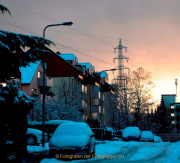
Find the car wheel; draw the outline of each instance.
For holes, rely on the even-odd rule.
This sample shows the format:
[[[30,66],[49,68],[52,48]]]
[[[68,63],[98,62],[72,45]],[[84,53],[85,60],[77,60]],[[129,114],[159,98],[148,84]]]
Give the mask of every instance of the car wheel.
[[[27,145],[36,145],[37,144],[37,140],[35,136],[33,135],[27,135]]]
[[[55,156],[54,152],[51,151],[53,150],[49,150],[49,158],[55,158]]]

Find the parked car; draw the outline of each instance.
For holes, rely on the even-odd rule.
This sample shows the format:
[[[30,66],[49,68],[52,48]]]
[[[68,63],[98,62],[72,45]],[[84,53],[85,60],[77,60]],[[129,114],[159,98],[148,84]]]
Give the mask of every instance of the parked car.
[[[114,130],[111,128],[104,128],[102,129],[103,139],[106,140],[113,140],[115,135],[115,130]],[[95,135],[95,139],[97,139],[101,140],[101,128],[91,128]]]
[[[145,142],[154,142],[154,134],[150,131],[142,131],[141,133],[141,137],[140,141]]]
[[[112,129],[114,128],[109,127],[105,127],[104,139],[107,140],[113,140],[115,136],[116,130]]]
[[[37,129],[29,128],[27,130],[26,136],[27,134],[27,145],[37,145],[42,143],[42,131]],[[45,142],[49,141],[48,140],[48,136],[46,132],[45,134]]]
[[[57,128],[53,134],[49,142],[49,157],[54,157],[58,155],[59,159],[63,159],[63,155],[73,155],[71,156],[79,155],[83,156],[87,155],[91,155],[95,154],[95,136],[88,124],[84,122],[72,122],[68,123],[63,123],[57,127]]]
[[[51,137],[55,130],[60,124],[68,122],[72,122],[74,121],[64,120],[49,120],[51,121],[46,121],[45,124],[45,131],[48,135],[48,139],[49,141]],[[42,122],[40,121],[29,121],[28,123],[28,127],[31,128],[37,129],[40,130],[42,129]]]
[[[115,137],[122,138],[122,135],[124,130],[117,130],[115,133]]]
[[[162,142],[162,138],[160,136],[154,135],[154,143],[157,143]]]
[[[141,132],[140,131],[138,127],[126,127],[123,132],[122,136],[122,140],[127,141],[132,140],[136,141],[140,141]]]

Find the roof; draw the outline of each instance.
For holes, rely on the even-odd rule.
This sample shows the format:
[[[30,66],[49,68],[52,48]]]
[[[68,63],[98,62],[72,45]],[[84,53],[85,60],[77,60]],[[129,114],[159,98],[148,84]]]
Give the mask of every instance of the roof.
[[[35,75],[37,69],[40,63],[40,61],[35,62],[37,63],[30,63],[29,66],[24,67],[20,68],[21,74],[21,84],[30,84],[32,80],[34,75]]]
[[[82,62],[77,64],[79,64],[79,65],[87,67],[86,68],[86,69],[92,71],[90,72],[95,72],[95,69],[93,65],[89,62]]]
[[[176,96],[176,94],[161,94],[161,96]]]
[[[73,60],[75,57],[76,56],[72,53],[68,53],[62,54],[62,53],[58,55],[63,58],[65,60]]]
[[[78,63],[78,64],[86,67],[86,69],[92,69],[92,65],[88,62],[84,63]]]
[[[81,73],[74,65],[70,63],[58,54],[54,53],[51,49],[51,54],[50,54],[46,56],[46,60],[48,67],[46,71],[47,76],[52,77],[68,77],[77,76]]]

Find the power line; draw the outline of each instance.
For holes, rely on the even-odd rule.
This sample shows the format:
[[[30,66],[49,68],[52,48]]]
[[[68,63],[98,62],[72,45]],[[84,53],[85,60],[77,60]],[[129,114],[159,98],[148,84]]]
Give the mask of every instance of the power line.
[[[70,28],[72,30],[78,33],[74,33],[64,32],[62,33],[67,33],[75,35],[82,35],[96,40],[107,45],[113,46],[113,47],[115,46],[111,44],[107,42],[106,42],[103,40],[98,39],[95,37],[102,38],[110,38],[119,39],[115,37],[100,36],[89,34],[83,33],[85,32],[80,32],[79,30]],[[35,11],[24,6],[23,5],[13,1],[11,1],[11,4],[14,4],[18,6],[19,7],[23,8],[27,11],[31,12],[37,15],[53,22],[58,22],[54,20]],[[145,50],[150,53],[155,54],[157,57],[157,54],[151,51],[139,46],[135,44],[131,43],[125,39],[121,39],[139,48],[140,49]],[[17,28],[18,28],[26,32],[31,33],[32,33],[31,31],[27,30],[27,28],[23,28],[16,25],[8,22],[4,20],[3,21],[16,27]],[[77,51],[78,48],[70,48],[72,49],[70,50],[74,49],[75,52],[75,49],[76,49],[76,53],[77,52],[82,54],[84,53],[82,52],[80,51],[82,49],[87,50],[89,50],[84,48],[80,48],[79,47],[80,50],[78,50]],[[156,62],[158,65],[158,61],[157,61],[153,59],[151,60],[154,60],[154,63],[151,63],[156,65]],[[84,54],[89,57],[92,58],[91,56],[85,53]],[[141,59],[146,60],[148,60],[145,57]],[[93,50],[97,52],[98,52],[98,50],[92,49],[93,52]],[[33,31],[33,35],[34,34],[36,35],[38,34],[35,34]],[[134,52],[130,52],[131,54]],[[99,60],[101,63],[102,61],[101,59],[101,61]],[[137,63],[137,61],[133,61]],[[140,63],[142,64],[142,62],[138,62]],[[138,57],[140,57],[139,54]],[[96,59],[98,58],[93,58]],[[172,59],[171,57],[170,59]],[[105,62],[104,60],[103,62]],[[130,64],[132,64],[131,62]],[[67,50],[67,47],[66,48]],[[100,51],[99,52],[100,54]],[[174,60],[173,61],[174,63]]]

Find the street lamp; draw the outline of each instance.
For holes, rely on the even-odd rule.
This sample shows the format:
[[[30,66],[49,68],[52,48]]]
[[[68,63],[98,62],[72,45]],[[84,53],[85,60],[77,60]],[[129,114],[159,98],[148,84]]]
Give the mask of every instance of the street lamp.
[[[101,118],[100,116],[101,120],[101,141],[103,141],[103,117],[102,119],[103,108],[101,104],[101,100],[100,99],[101,113]],[[100,97],[101,95],[101,86],[102,88],[101,79],[101,74],[102,72],[111,71],[116,71],[117,70],[115,67],[114,69],[104,70],[98,73],[100,73]]]
[[[45,67],[46,69],[45,64],[45,55],[44,53],[43,60],[43,103],[42,107],[43,111],[43,125],[42,140],[42,147],[45,147]],[[43,49],[45,52],[45,32],[47,28],[55,26],[72,26],[73,24],[73,22],[63,22],[60,24],[51,24],[46,26],[43,31]]]

